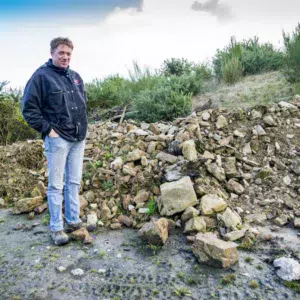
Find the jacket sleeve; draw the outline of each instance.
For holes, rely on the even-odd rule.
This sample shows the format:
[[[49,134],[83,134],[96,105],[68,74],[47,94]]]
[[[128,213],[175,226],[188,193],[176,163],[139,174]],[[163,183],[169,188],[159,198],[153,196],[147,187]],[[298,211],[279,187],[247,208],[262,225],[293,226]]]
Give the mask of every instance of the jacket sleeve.
[[[29,125],[34,129],[43,134],[48,135],[52,129],[50,123],[44,119],[41,109],[42,107],[42,94],[40,88],[32,77],[28,82],[25,88],[24,94],[22,100],[22,113],[24,118]]]

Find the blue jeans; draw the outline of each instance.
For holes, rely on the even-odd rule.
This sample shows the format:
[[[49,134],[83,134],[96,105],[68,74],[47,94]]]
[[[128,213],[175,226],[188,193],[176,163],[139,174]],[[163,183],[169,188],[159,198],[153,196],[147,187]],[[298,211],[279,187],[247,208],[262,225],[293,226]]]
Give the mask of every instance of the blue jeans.
[[[81,222],[79,217],[80,211],[80,202],[79,198],[80,184],[82,173],[83,160],[85,144],[85,140],[77,142],[70,142],[60,137],[52,137],[46,136],[44,141],[46,154],[47,158],[49,175],[48,180],[48,187],[47,191],[48,207],[50,214],[50,229],[52,232],[63,230],[62,208],[63,196],[63,179],[65,179],[64,199],[65,201],[65,219],[68,224],[75,224]]]

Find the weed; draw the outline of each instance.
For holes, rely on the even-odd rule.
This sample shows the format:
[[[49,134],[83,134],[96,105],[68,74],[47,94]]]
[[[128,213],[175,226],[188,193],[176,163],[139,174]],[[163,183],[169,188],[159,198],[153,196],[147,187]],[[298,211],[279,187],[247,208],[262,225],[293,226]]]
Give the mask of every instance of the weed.
[[[294,292],[299,293],[300,293],[300,280],[296,280],[298,281],[283,281],[283,284],[287,287],[293,290]]]
[[[221,283],[224,285],[229,285],[233,283],[236,279],[236,275],[234,274],[224,274],[226,275],[222,275],[222,278]]]
[[[97,270],[93,268],[92,269],[91,268],[89,272],[92,273],[97,273]]]
[[[63,287],[58,290],[62,293],[66,293],[67,292],[67,288],[65,287]]]
[[[250,263],[253,261],[253,258],[249,257],[246,257],[245,260],[245,262]]]
[[[161,246],[160,245],[156,245],[150,244],[145,247],[148,248],[152,250],[153,251],[153,255],[155,255],[157,251],[161,249]]]
[[[39,264],[35,266],[35,270],[36,268],[38,270],[43,268],[44,266],[41,264]]]
[[[106,181],[103,181],[101,185],[102,189],[106,191],[113,190],[114,186],[113,182],[108,180],[104,180]]]
[[[191,296],[191,292],[186,288],[184,287],[180,287],[182,288],[176,288],[174,291],[175,294],[180,297],[189,297]]]
[[[257,280],[251,280],[249,283],[249,287],[253,289],[257,289],[259,286],[259,282],[258,284]]]
[[[183,279],[187,276],[186,275],[185,273],[181,271],[181,273],[180,271],[177,275],[178,278]]]
[[[196,284],[195,278],[194,280],[192,277],[188,277],[187,281],[189,285],[193,285]]]
[[[6,221],[4,219],[0,219],[0,223],[4,223]]]
[[[135,280],[132,276],[130,279],[130,283],[133,284],[135,283]]]
[[[262,270],[264,268],[260,265],[258,265],[255,267],[259,270]]]
[[[47,226],[49,224],[50,220],[50,215],[48,212],[46,215],[45,213],[45,217],[44,215],[41,221],[41,223],[45,226]]]
[[[106,256],[106,254],[105,250],[100,250],[99,252],[99,256],[102,258]]]
[[[150,216],[154,214],[155,212],[156,214],[157,208],[157,204],[153,197],[151,196],[149,201],[147,205],[147,207],[149,210],[147,214]]]

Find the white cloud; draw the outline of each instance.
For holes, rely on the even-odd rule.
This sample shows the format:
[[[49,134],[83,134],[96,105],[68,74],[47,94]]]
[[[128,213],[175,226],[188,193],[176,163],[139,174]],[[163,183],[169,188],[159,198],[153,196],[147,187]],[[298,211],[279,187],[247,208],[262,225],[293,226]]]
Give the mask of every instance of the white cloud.
[[[141,65],[146,65],[157,68],[162,64],[163,60],[172,57],[183,57],[196,61],[203,61],[213,56],[217,48],[222,48],[229,42],[230,36],[235,35],[238,40],[256,35],[260,37],[262,41],[271,41],[276,44],[281,40],[281,33],[282,29],[289,31],[293,30],[297,23],[298,18],[296,12],[300,10],[300,0],[285,0],[285,7],[280,6],[281,0],[259,0],[245,1],[235,0],[221,1],[217,4],[229,7],[236,18],[225,23],[219,22],[219,16],[206,11],[197,11],[190,9],[195,0],[145,0],[140,8],[115,9],[102,20],[86,21],[80,18],[75,18],[71,21],[67,20],[63,23],[57,24],[54,17],[52,23],[48,22],[31,23],[0,24],[2,32],[0,38],[0,80],[10,80],[12,86],[23,86],[36,68],[47,60],[49,56],[49,41],[56,36],[68,36],[74,41],[75,47],[71,64],[72,68],[80,73],[86,81],[116,73],[127,75],[127,67],[131,67],[133,60],[137,60]],[[5,31],[3,25],[10,29]]]

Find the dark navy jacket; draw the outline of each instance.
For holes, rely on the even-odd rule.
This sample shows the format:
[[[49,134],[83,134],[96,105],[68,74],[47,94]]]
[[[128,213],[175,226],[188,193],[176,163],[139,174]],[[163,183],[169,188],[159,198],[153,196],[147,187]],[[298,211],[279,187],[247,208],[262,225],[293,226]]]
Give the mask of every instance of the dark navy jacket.
[[[86,103],[87,99],[83,81],[79,74],[68,68],[65,69],[54,66],[50,58],[49,61],[36,70],[26,85],[22,102],[22,113],[25,119],[30,126],[41,133],[43,139],[49,134],[52,128],[63,138],[69,141],[80,141],[85,139],[87,131],[87,118]]]

